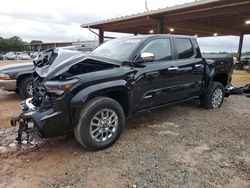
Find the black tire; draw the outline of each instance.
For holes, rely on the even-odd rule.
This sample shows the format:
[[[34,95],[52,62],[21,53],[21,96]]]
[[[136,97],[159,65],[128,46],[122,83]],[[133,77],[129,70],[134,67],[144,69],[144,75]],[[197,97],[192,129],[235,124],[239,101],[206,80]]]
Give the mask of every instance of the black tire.
[[[223,85],[221,84],[223,83],[217,82],[212,82],[212,83],[209,89],[205,95],[201,97],[200,101],[201,105],[201,107],[208,109],[212,109],[221,107],[222,104],[224,99],[225,94],[225,90]],[[221,100],[218,101],[221,101],[216,104],[218,105],[214,105],[212,101],[213,101],[213,97],[216,91],[218,92],[218,91],[220,92],[221,90],[222,96]]]
[[[125,125],[125,115],[122,106],[116,101],[110,98],[104,97],[97,97],[87,102],[83,108],[80,115],[79,121],[75,128],[74,129],[74,133],[75,137],[80,144],[86,148],[90,150],[95,150],[95,151],[104,149],[112,145],[119,137]],[[92,120],[100,111],[105,109],[106,110],[107,109],[113,111],[117,116],[118,120],[118,124],[116,127],[115,131],[110,138],[106,138],[108,140],[103,142],[95,140],[91,134],[91,124]],[[102,128],[102,131],[104,131],[104,128]],[[100,134],[103,136],[103,133]]]
[[[17,94],[20,94],[18,89],[17,89],[13,91]]]
[[[29,88],[27,88],[31,85],[29,84],[32,84],[32,78],[30,77],[25,77],[27,78],[23,78],[20,83],[19,88],[19,92],[22,97],[26,99],[27,98],[33,97],[31,96],[33,95],[29,92]]]

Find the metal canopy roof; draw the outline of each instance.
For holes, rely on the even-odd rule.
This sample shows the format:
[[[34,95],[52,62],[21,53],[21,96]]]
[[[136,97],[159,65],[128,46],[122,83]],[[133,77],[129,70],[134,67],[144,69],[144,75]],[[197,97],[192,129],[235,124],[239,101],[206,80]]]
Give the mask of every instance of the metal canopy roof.
[[[218,35],[233,35],[250,34],[250,24],[246,24],[246,21],[250,20],[250,0],[203,0],[177,6],[165,8],[137,14],[92,23],[86,24],[82,24],[81,27],[86,28],[99,29],[105,31],[127,33],[147,34],[151,31],[152,32],[157,33],[156,29],[160,22],[162,26],[163,33],[171,33],[170,29],[172,28],[172,34],[198,35],[200,37],[213,35],[214,33],[218,33]]]

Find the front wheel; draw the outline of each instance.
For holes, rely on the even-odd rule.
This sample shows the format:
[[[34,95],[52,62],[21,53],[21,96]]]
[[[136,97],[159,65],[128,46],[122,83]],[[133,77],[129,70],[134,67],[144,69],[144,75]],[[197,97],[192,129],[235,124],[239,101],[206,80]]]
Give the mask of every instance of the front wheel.
[[[32,77],[27,77],[23,79],[22,79],[19,86],[19,91],[20,95],[24,98],[29,98],[33,96],[33,82]]]
[[[219,82],[212,82],[212,84],[207,92],[203,97],[202,95],[200,102],[201,102],[201,106],[208,109],[213,109],[221,107],[222,104],[224,99],[225,94],[225,90],[223,84]]]
[[[106,148],[110,146],[117,140],[121,133],[124,127],[125,123],[125,117],[123,109],[121,105],[116,101],[110,98],[104,97],[98,97],[93,99],[86,103],[83,109],[82,109],[79,121],[77,125],[74,129],[74,134],[78,142],[83,146],[88,149],[93,150],[101,150]]]

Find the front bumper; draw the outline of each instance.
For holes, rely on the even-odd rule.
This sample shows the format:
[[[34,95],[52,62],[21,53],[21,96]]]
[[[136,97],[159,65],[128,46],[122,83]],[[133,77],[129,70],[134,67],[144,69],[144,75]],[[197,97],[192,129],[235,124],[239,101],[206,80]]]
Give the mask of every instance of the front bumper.
[[[42,136],[48,138],[63,135],[65,134],[65,127],[69,126],[66,124],[69,123],[62,114],[62,113],[57,111],[53,108],[50,108],[44,111],[38,110],[37,110],[31,115],[31,119],[33,120],[35,126],[39,131]]]
[[[16,80],[0,80],[0,89],[8,91],[14,91],[16,88]]]
[[[35,126],[39,131],[42,136],[47,138],[52,137],[64,135],[71,131],[73,127],[70,116],[69,105],[69,104],[71,97],[69,94],[65,94],[64,96],[56,98],[57,99],[50,100],[43,104],[37,109],[32,112],[31,118],[33,121]]]
[[[21,105],[22,109],[22,113],[18,116],[12,118],[11,123],[12,126],[16,126],[19,125],[19,135],[18,137],[19,143],[22,139],[22,132],[30,131],[26,122],[32,122],[33,124],[34,130],[37,130],[40,136],[47,138],[58,136],[66,135],[68,133],[72,131],[73,127],[70,114],[69,105],[71,98],[71,94],[65,93],[63,96],[55,98],[48,98],[44,100],[40,107],[34,106],[32,98],[26,99]]]

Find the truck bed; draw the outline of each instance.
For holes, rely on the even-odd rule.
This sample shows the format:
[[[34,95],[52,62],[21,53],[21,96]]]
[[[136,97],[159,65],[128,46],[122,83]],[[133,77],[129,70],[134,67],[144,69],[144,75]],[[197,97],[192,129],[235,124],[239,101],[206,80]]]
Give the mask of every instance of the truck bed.
[[[227,76],[230,78],[232,74],[233,70],[232,68],[234,64],[234,58],[229,54],[202,54],[202,56],[207,62],[212,61],[210,62],[214,63],[215,69],[215,74],[225,73],[225,72],[229,74]]]

